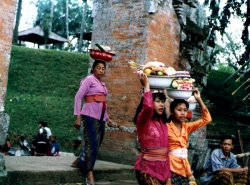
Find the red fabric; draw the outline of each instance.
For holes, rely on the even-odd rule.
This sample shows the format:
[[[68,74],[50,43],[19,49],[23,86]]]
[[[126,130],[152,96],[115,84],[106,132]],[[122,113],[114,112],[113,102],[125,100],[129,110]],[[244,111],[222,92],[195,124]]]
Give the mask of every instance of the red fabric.
[[[143,160],[144,159],[152,161],[165,161],[167,160],[168,150],[167,148],[161,148],[153,149],[149,149],[141,148],[141,152],[143,156]]]
[[[97,95],[86,96],[84,97],[85,103],[98,102],[106,102],[106,95],[102,94],[95,94]]]
[[[187,120],[188,119],[192,119],[192,111],[188,111],[186,115]]]

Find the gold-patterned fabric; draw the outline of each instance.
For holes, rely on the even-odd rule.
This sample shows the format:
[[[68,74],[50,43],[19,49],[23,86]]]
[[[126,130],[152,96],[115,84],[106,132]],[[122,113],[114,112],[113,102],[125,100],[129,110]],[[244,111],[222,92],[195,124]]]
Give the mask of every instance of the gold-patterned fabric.
[[[139,185],[165,185],[166,183],[167,182],[163,182],[154,177],[153,177],[148,174],[142,172],[138,170],[136,170],[136,178],[138,182]]]
[[[246,173],[234,173],[222,171],[218,171],[213,177],[210,182],[209,185],[247,185],[247,180],[248,178]]]

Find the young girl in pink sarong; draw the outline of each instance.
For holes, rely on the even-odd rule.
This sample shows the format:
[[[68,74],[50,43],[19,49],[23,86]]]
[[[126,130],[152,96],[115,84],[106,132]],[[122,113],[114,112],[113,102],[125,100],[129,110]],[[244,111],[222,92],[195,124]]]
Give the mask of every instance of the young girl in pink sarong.
[[[136,172],[136,177],[139,185],[171,185],[170,173],[170,169],[168,155],[168,130],[166,125],[167,117],[165,111],[165,103],[166,97],[164,93],[153,93],[150,91],[149,82],[147,77],[144,73],[140,75],[140,80],[144,88],[144,94],[135,114],[134,121],[137,128],[138,138],[141,148],[141,154],[137,157],[135,166]]]

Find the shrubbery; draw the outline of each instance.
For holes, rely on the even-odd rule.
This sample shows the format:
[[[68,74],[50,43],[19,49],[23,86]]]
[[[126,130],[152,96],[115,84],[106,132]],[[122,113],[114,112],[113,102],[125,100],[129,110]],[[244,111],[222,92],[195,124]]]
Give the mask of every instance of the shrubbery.
[[[232,92],[234,91],[241,85],[244,79],[243,78],[240,82],[236,82],[234,78],[227,82],[229,83],[224,84],[224,81],[233,73],[224,69],[222,70],[217,70],[211,71],[208,77],[208,84],[206,89],[206,93],[209,98],[217,107],[221,108],[221,107],[225,110],[232,110],[237,109],[242,106],[242,99],[247,95],[247,91],[243,89],[245,88],[240,89],[233,97]]]

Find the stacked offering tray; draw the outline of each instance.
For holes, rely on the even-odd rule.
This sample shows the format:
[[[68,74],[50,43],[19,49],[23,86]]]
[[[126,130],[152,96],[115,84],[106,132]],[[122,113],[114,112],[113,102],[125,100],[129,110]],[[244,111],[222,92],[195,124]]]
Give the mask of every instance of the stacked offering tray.
[[[185,100],[191,97],[192,95],[193,83],[195,80],[191,78],[189,72],[187,71],[176,71],[175,77],[172,82],[171,87],[172,88],[168,88],[168,94],[171,98],[178,99],[185,99]]]
[[[192,79],[188,71],[177,71],[172,67],[166,67],[164,63],[156,61],[148,62],[144,65],[142,66],[139,64],[132,61],[130,61],[129,64],[131,68],[137,70],[138,73],[144,73],[148,76],[150,88],[156,90],[154,89],[164,90],[162,89],[167,89],[168,95],[170,98],[177,99],[183,99],[187,100],[192,96],[194,79]],[[193,105],[190,105],[190,110],[196,109],[195,108],[197,103],[193,102],[189,102]]]
[[[150,87],[154,89],[165,89],[170,87],[174,78],[173,77],[163,76],[149,75],[151,76],[148,76]]]
[[[185,99],[185,100],[191,97],[192,95],[192,90],[182,90],[169,88],[168,90],[167,88],[168,96],[174,99]]]

